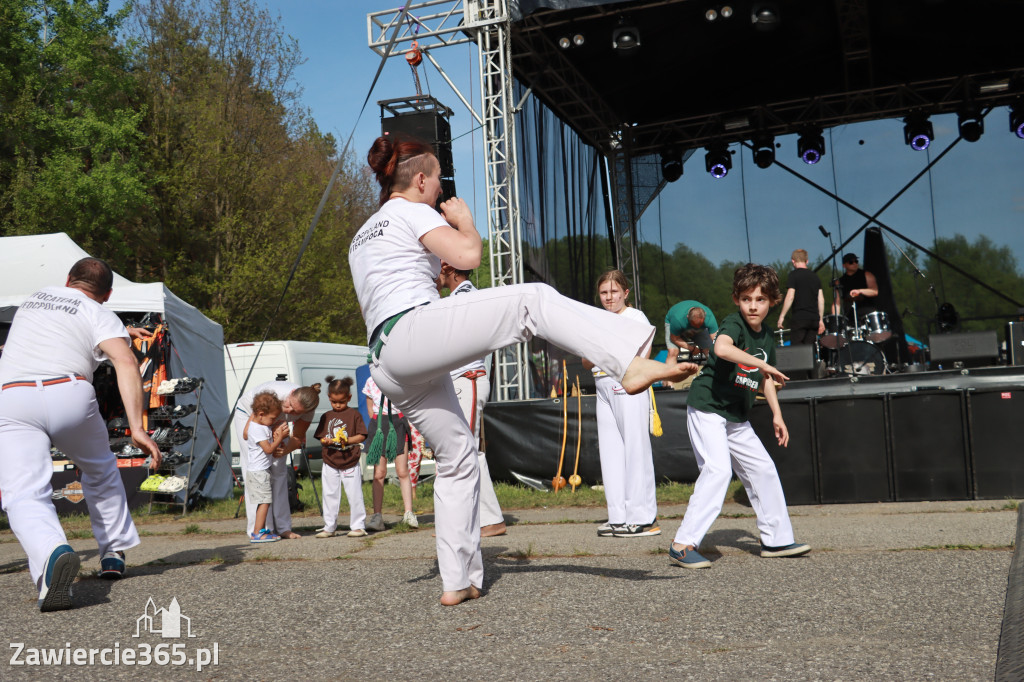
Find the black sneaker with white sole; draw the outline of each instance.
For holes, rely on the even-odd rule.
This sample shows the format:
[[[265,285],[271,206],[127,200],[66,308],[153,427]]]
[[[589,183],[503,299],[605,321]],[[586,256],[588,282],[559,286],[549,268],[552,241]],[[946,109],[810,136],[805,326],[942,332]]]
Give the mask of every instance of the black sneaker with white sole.
[[[639,537],[661,535],[661,530],[656,521],[649,524],[625,524],[617,528],[613,534],[616,537],[622,538]]]

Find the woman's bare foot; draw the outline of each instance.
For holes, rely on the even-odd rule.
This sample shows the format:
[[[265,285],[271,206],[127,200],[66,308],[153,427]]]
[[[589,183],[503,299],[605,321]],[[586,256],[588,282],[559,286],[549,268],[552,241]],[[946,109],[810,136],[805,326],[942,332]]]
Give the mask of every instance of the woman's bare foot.
[[[289,530],[284,532],[280,535],[282,539],[299,539],[301,536],[293,531]]]
[[[444,591],[439,602],[443,605],[450,606],[456,605],[470,599],[475,599],[481,597],[481,591],[476,587],[472,585],[461,590],[453,591]]]
[[[693,363],[687,362],[668,364],[636,356],[630,363],[620,383],[628,394],[636,394],[645,390],[654,383],[660,381],[681,381],[700,370],[699,366]]]

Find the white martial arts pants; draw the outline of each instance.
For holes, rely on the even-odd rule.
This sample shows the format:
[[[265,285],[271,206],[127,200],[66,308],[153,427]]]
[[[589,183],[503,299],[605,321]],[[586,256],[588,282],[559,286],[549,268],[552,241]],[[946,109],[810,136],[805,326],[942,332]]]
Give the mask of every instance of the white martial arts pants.
[[[100,556],[110,551],[123,551],[138,545],[140,540],[129,511],[124,486],[116,465],[116,458],[110,449],[106,425],[99,413],[93,387],[89,382],[75,381],[48,386],[13,387],[0,392],[0,496],[12,529],[28,557],[30,574],[37,587],[52,549],[68,542],[52,502],[52,473],[51,444],[69,457],[81,470],[81,482]]]
[[[687,407],[687,428],[700,473],[683,519],[675,537],[675,543],[697,547],[720,512],[734,470],[744,486],[755,513],[762,543],[769,546],[784,546],[794,542],[793,532],[780,480],[774,462],[748,422],[738,423],[726,421],[722,416]]]
[[[650,402],[649,392],[632,395],[626,394],[618,382],[606,375],[595,379],[597,397],[596,410],[602,478],[608,511],[608,522],[612,524],[648,524],[657,518],[657,507],[653,458],[649,432]]]
[[[267,516],[265,527],[278,535],[291,530],[292,524],[288,492],[287,456],[283,457],[272,457],[270,469],[272,500]],[[247,467],[246,440],[243,436],[244,428],[249,418],[248,414],[236,409],[233,416],[233,425],[240,455],[239,459],[244,483]],[[245,502],[247,523],[246,531],[250,536],[255,530],[255,515],[258,505],[251,502],[246,495]]]
[[[350,529],[365,529],[366,514],[362,488],[362,478],[360,468],[357,464],[345,470],[338,470],[324,462],[321,476],[323,503],[324,530],[330,532],[337,530],[337,523],[340,507],[342,487],[349,502],[350,510]]]
[[[463,413],[472,430],[475,441],[479,445],[483,409],[490,391],[490,384],[487,375],[471,379],[461,376],[453,378],[454,389]],[[491,479],[485,453],[478,451],[479,485],[479,514],[481,527],[505,522]]]
[[[452,296],[413,309],[395,325],[379,358],[371,367],[371,375],[384,394],[391,398],[434,447],[437,476],[434,483],[436,538],[439,570],[445,592],[483,584],[478,505],[479,473],[476,442],[456,398],[449,372],[500,348],[539,336],[570,352],[590,359],[620,380],[631,360],[646,353],[653,339],[654,328],[564,297],[545,284],[525,284],[498,287]]]

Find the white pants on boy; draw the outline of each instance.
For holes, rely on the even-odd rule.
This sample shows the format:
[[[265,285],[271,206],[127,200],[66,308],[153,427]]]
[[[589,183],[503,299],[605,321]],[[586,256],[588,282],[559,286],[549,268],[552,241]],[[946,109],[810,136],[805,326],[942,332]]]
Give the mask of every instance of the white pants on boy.
[[[342,488],[349,502],[350,510],[350,530],[365,529],[366,512],[363,496],[361,471],[358,464],[344,470],[339,470],[325,463],[322,469],[321,480],[322,484],[323,504],[324,532],[334,532],[337,528],[337,521],[340,507]]]
[[[762,544],[775,547],[793,544],[794,537],[780,480],[773,461],[749,423],[728,422],[723,416],[687,407],[687,428],[700,473],[689,501],[684,518],[675,536],[675,543],[698,548],[703,538],[720,512],[734,470],[746,490],[756,516]]]

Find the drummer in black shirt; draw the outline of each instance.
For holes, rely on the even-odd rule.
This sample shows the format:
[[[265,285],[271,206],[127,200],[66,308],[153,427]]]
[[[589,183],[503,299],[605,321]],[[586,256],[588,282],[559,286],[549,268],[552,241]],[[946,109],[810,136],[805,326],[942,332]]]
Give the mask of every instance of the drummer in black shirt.
[[[876,310],[875,299],[878,295],[878,287],[875,277],[870,272],[860,269],[858,256],[853,253],[848,253],[843,256],[842,262],[845,274],[837,280],[842,292],[842,312],[852,324],[859,324],[865,315]],[[832,311],[838,313],[838,307],[834,301]],[[854,302],[856,306],[857,320],[854,315]]]

